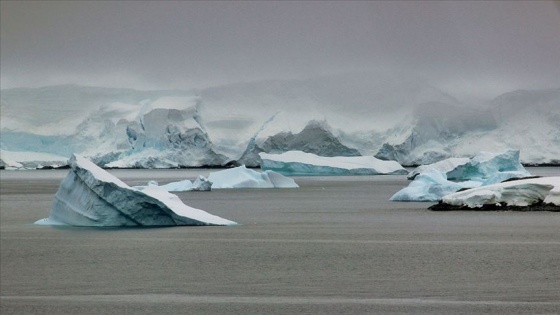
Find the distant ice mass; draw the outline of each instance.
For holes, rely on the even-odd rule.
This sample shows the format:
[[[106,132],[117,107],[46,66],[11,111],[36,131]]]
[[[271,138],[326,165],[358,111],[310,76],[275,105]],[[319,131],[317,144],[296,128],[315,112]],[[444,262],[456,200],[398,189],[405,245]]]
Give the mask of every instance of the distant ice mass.
[[[392,201],[439,201],[446,195],[453,193],[465,188],[471,188],[499,183],[507,179],[528,177],[532,175],[519,163],[519,150],[507,150],[499,153],[480,152],[471,158],[452,158],[440,161],[432,164],[419,166],[408,174],[408,179],[414,179],[410,184],[393,195],[390,199]]]
[[[404,166],[426,165],[450,158],[471,157],[479,151],[498,152],[511,148],[521,150],[520,161],[525,164],[560,164],[560,89],[531,91],[521,90],[502,95],[481,105],[465,103],[426,82],[397,74],[350,73],[311,78],[304,80],[270,80],[227,85],[198,90],[142,91],[129,89],[99,88],[71,85],[36,88],[3,89],[1,95],[1,135],[0,148],[6,152],[29,152],[51,154],[67,158],[75,152],[87,157],[99,166],[113,168],[156,168],[240,166],[259,167],[260,163],[259,152],[278,154],[291,151],[301,151],[327,157],[342,156],[373,156],[379,159],[395,161]],[[0,167],[23,168],[34,166],[19,158],[4,161],[8,155],[2,154]],[[46,158],[36,165],[50,165],[52,161]]]
[[[394,161],[383,161],[370,156],[348,157],[324,157],[313,154],[300,151],[292,151],[279,154],[259,153],[262,161],[261,166],[263,170],[271,170],[285,175],[298,176],[314,176],[318,175],[322,176],[345,175],[377,175],[400,174],[406,174],[407,172],[401,165]]]
[[[2,150],[0,148],[0,169],[31,169],[54,168],[60,168],[68,165],[67,158],[63,156],[48,153],[27,151],[28,152],[17,152]]]
[[[37,221],[36,224],[44,224],[101,227],[159,226],[192,225],[236,225],[234,222],[185,205],[177,196],[155,186],[147,186],[140,189],[132,188],[109,173],[100,168],[84,157],[74,154],[69,161],[71,168],[66,178],[62,181],[56,194],[50,214],[48,218]]]
[[[516,180],[472,189],[451,194],[442,198],[442,204],[450,206],[464,206],[468,208],[480,208],[486,205],[507,206],[514,206],[525,207],[540,203],[551,204],[557,206],[556,211],[560,211],[560,177],[544,177],[542,178],[537,178]]]

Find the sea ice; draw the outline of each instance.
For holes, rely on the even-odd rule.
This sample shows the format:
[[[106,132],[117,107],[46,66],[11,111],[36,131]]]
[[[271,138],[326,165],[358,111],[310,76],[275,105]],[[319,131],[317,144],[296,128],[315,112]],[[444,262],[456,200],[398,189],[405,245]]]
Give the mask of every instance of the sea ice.
[[[71,169],[67,176],[62,182],[55,196],[49,218],[37,221],[36,224],[60,224],[76,226],[162,226],[185,225],[236,225],[234,222],[185,205],[177,196],[155,186],[150,185],[139,189],[131,187],[85,158],[74,154],[69,161]]]
[[[383,161],[370,156],[364,156],[344,157],[340,156],[334,157],[324,157],[309,153],[298,151],[291,151],[280,154],[275,154],[259,153],[262,160],[261,167],[264,170],[272,170],[285,175],[299,176],[314,175],[325,175],[329,176],[344,175],[375,175],[398,174],[406,174],[407,172],[400,164],[394,161]]]
[[[536,178],[516,180],[492,185],[480,187],[447,195],[442,199],[442,203],[451,206],[465,206],[471,208],[479,208],[485,205],[500,204],[504,204],[510,206],[528,206],[540,202],[549,203],[560,207],[560,177],[544,177],[542,178]]]

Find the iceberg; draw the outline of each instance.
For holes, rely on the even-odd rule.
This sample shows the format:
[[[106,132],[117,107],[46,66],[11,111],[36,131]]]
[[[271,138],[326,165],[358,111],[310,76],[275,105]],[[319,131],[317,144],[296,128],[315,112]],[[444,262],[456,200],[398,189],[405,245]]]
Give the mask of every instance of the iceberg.
[[[445,173],[437,169],[433,168],[434,169],[427,169],[415,177],[415,179],[406,187],[394,194],[390,199],[390,201],[439,201],[444,196],[458,191],[465,188],[471,188],[480,186],[483,184],[475,181],[455,182],[447,180]]]
[[[560,177],[544,177],[540,178],[523,179],[485,186],[454,193],[443,197],[442,202],[435,207],[434,210],[459,209],[470,209],[483,208],[487,206],[500,208],[507,206],[526,207],[543,204],[548,206],[547,210],[560,211]]]
[[[428,169],[435,169],[444,173],[449,180],[481,180],[488,179],[499,173],[507,172],[508,176],[526,177],[531,175],[522,165],[519,158],[520,154],[519,150],[507,150],[502,152],[496,153],[481,151],[471,158],[451,158],[427,165],[422,165],[416,168],[407,175],[408,179],[413,179],[419,174]]]
[[[482,151],[477,154],[466,163],[461,165],[459,165],[447,173],[448,180],[477,180],[486,179],[500,172],[518,172],[524,174],[524,176],[532,176],[521,164],[519,158],[520,154],[519,150],[508,150],[498,153],[494,153]]]
[[[377,175],[400,174],[407,174],[407,171],[398,163],[394,161],[383,161],[371,156],[360,156],[344,157],[340,156],[334,157],[325,157],[299,151],[291,151],[279,154],[258,153],[262,160],[261,167],[264,170],[272,170],[285,175],[298,176],[303,176],[324,175],[328,176],[339,175]]]
[[[71,169],[67,176],[61,183],[55,196],[49,218],[37,221],[36,224],[106,227],[198,225],[235,225],[235,222],[210,214],[202,210],[193,208],[186,205],[177,196],[155,186],[151,185],[141,188],[133,188],[99,167],[84,157],[73,154],[69,161]]]
[[[164,185],[158,186],[157,182],[151,180],[148,184],[148,186],[157,186],[160,188],[169,192],[195,191],[211,191],[212,183],[203,176],[198,176],[193,183],[189,180],[184,180],[176,182],[171,182]]]
[[[427,165],[423,165],[418,167],[409,173],[407,177],[414,180],[409,185],[396,193],[389,199],[392,201],[438,201],[447,194],[453,193],[465,188],[471,188],[499,183],[503,181],[515,178],[522,178],[532,176],[519,162],[519,151],[515,150],[508,150],[500,153],[480,152],[472,158],[451,158]]]
[[[293,179],[284,176],[274,171],[268,170],[262,172],[258,172],[254,170],[248,169],[243,165],[239,167],[229,169],[210,173],[208,179],[212,184],[212,189],[244,188],[298,188],[298,186]]]

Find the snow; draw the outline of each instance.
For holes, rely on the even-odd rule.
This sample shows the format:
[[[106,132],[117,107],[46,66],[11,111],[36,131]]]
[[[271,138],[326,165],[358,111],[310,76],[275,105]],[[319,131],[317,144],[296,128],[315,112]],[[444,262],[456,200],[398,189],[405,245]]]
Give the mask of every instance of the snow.
[[[446,195],[457,191],[464,188],[471,188],[481,186],[485,186],[501,182],[508,179],[528,177],[532,175],[519,163],[519,151],[515,150],[507,150],[499,153],[480,152],[472,158],[452,158],[428,165],[419,166],[408,174],[408,179],[414,179],[410,184],[393,195],[390,199],[392,201],[437,201]]]
[[[66,177],[61,183],[55,196],[49,217],[35,222],[39,224],[50,224],[59,225],[111,227],[122,226],[161,226],[184,225],[235,225],[236,223],[208,213],[202,210],[187,206],[177,196],[155,186],[147,186],[140,189],[131,187],[82,156],[74,154],[70,160],[71,169]]]
[[[560,177],[545,177],[541,178],[524,179],[475,188],[447,195],[442,199],[442,203],[454,206],[466,206],[470,208],[478,208],[484,205],[501,203],[511,206],[528,206],[542,201],[560,206]]]
[[[300,151],[291,151],[280,154],[259,153],[262,160],[261,167],[264,170],[273,170],[282,174],[295,176],[316,175],[371,175],[394,174],[406,174],[407,172],[401,165],[394,161],[383,161],[370,156],[346,157],[324,157],[313,154]]]

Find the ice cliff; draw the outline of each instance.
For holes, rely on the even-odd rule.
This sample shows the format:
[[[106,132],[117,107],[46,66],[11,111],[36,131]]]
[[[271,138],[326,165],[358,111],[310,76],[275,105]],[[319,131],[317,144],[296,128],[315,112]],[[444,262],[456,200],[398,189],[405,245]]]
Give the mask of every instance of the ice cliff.
[[[187,206],[175,195],[154,186],[148,186],[141,189],[132,188],[109,173],[100,168],[85,158],[78,155],[72,155],[69,162],[71,169],[67,176],[61,183],[55,196],[49,218],[35,222],[39,224],[106,227],[148,226],[201,225],[235,225],[236,223],[208,213],[204,211]]]

